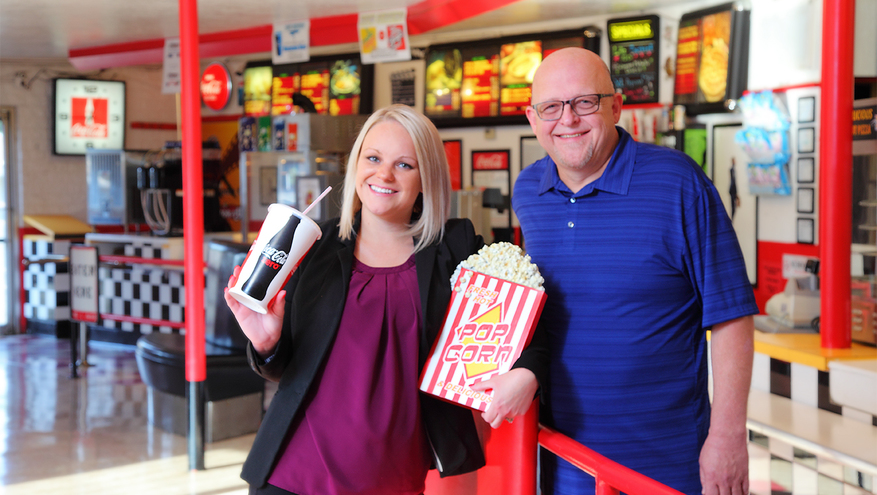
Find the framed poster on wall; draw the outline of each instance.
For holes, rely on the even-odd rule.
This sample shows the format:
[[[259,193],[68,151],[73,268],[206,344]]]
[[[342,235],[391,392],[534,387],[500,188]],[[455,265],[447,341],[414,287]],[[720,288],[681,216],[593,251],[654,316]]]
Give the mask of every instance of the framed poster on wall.
[[[472,186],[484,189],[483,200],[484,205],[491,208],[491,224],[494,229],[511,229],[511,218],[510,195],[511,194],[510,161],[510,150],[480,150],[472,152]]]
[[[451,189],[455,191],[462,189],[462,140],[445,140],[443,143],[450,171],[451,185]]]
[[[520,139],[520,158],[521,156],[520,170],[521,170],[541,159],[547,156],[547,152],[541,146],[535,136],[522,136]]]

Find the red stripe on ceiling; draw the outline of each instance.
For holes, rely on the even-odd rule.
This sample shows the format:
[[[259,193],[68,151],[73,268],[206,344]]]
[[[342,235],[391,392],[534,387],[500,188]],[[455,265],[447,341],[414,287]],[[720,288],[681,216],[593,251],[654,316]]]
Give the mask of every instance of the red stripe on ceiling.
[[[420,34],[456,23],[470,18],[508,5],[520,0],[424,0],[408,8],[408,31],[410,36]]]
[[[82,71],[134,65],[162,63],[164,38],[69,50],[69,60],[75,68]],[[408,29],[410,35],[422,34],[513,3],[519,0],[424,0],[408,8]],[[265,52],[270,52],[273,26],[265,25],[251,28],[199,35],[199,55],[206,58]],[[358,42],[357,24],[358,13],[311,19],[311,46],[323,46]]]
[[[343,15],[311,19],[310,24],[310,37],[312,46],[327,46],[335,44],[352,43],[358,43],[358,34],[357,30],[358,14]]]

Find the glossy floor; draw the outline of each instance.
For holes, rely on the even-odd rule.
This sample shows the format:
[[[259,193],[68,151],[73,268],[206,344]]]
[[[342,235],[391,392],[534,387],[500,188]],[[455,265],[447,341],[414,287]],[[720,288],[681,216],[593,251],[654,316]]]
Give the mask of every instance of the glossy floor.
[[[90,366],[80,370],[80,378],[70,379],[70,341],[41,336],[17,335],[0,338],[0,493],[19,495],[50,494],[160,494],[241,495],[247,493],[247,486],[239,477],[242,463],[253,441],[253,434],[205,445],[204,470],[190,471],[186,438],[163,431],[147,422],[146,387],[139,377],[133,347],[91,343],[88,359]],[[789,493],[771,482],[768,463],[762,450],[751,450],[751,491],[758,494]],[[796,484],[794,494],[817,493],[817,489]],[[272,391],[269,387],[265,396],[270,400]]]
[[[89,367],[80,370],[80,378],[71,380],[69,341],[37,336],[10,336],[0,338],[0,487],[0,493],[13,494],[228,494],[247,494],[247,486],[239,476],[242,462],[252,443],[253,435],[207,444],[204,457],[205,471],[190,471],[186,438],[165,432],[147,422],[146,387],[140,380],[132,347],[96,343],[90,346]]]

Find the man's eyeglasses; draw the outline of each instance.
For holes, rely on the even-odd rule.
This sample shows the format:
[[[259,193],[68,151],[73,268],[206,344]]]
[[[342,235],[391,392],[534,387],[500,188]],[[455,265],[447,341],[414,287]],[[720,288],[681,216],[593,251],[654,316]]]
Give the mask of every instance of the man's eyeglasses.
[[[539,103],[532,105],[537,115],[541,120],[548,121],[554,121],[560,119],[563,113],[564,105],[569,105],[574,113],[579,116],[584,116],[589,115],[598,111],[600,106],[600,102],[602,98],[613,96],[613,94],[591,94],[579,96],[565,101],[558,101],[552,100]]]

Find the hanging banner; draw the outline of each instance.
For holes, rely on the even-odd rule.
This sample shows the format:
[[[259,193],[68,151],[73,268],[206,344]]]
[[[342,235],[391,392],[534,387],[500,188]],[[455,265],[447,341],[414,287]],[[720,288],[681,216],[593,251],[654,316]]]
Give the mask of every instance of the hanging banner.
[[[303,62],[310,60],[309,52],[310,44],[310,20],[292,22],[273,25],[272,46],[272,61],[274,65]]]
[[[163,63],[162,94],[175,94],[180,93],[181,70],[180,59],[180,42],[179,38],[166,38],[164,44]]]
[[[362,63],[367,64],[382,62],[407,61],[411,60],[411,53],[407,29],[407,9],[398,9],[387,11],[360,13],[358,24],[359,40]]]

